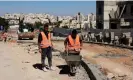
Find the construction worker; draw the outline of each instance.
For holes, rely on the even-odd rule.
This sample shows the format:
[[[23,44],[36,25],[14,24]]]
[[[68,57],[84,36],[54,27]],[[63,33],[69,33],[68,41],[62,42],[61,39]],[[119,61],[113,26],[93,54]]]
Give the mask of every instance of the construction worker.
[[[73,54],[78,55],[80,54],[80,50],[82,49],[82,44],[83,46],[82,41],[78,34],[76,29],[75,28],[69,36],[68,34],[68,36],[64,42],[65,47],[65,51],[68,51],[69,54]]]
[[[5,32],[7,31],[3,32],[3,36],[2,34],[4,42],[8,41],[7,40],[7,32]]]
[[[47,24],[44,25],[44,30],[40,32],[40,33],[38,37],[38,43],[39,51],[41,54],[41,60],[43,69],[46,73],[47,69],[54,70],[54,68],[52,66],[52,48],[53,46],[51,40],[51,35],[49,31],[48,30],[49,25]],[[47,55],[49,67],[47,65],[46,67],[45,60],[45,59]]]

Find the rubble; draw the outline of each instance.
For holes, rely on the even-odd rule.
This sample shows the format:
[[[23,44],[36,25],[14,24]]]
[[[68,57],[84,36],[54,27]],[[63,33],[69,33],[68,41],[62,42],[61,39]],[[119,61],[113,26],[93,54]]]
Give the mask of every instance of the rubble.
[[[22,61],[22,63],[31,63],[28,61]]]
[[[87,42],[100,43],[105,44],[106,43],[110,45],[115,45],[124,46],[128,47],[128,48],[132,46],[133,48],[132,43],[133,45],[133,40],[130,32],[127,32],[116,34],[118,32],[113,31],[115,32],[111,31],[109,31],[109,32],[105,30],[106,31],[97,31],[97,33],[94,29],[94,32],[92,29],[92,32],[90,32],[83,34],[82,32],[81,36],[82,36],[84,41]]]
[[[123,57],[127,57],[127,55],[125,54],[112,53],[102,53],[94,57],[99,57],[102,56],[100,57],[111,58],[118,58]]]
[[[90,80],[92,79],[88,78],[88,75],[86,71],[83,67],[81,67],[77,69],[77,72],[75,77],[74,78],[74,79],[79,80]]]
[[[19,43],[17,44],[24,48],[27,52],[27,53],[32,54],[38,54],[39,52],[38,47],[36,45],[28,43],[29,44],[23,44]]]
[[[110,80],[111,79],[115,77],[112,73],[108,73],[107,76]]]
[[[54,56],[61,57],[60,52],[56,51],[57,52],[52,52],[53,57]]]

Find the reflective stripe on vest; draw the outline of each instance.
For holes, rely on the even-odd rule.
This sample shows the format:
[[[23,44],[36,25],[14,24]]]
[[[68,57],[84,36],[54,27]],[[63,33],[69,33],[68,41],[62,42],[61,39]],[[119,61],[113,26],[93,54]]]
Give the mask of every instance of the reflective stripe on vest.
[[[70,34],[68,37],[69,41],[68,46],[68,50],[79,50],[80,48],[80,43],[79,36],[77,34],[75,41],[74,40],[71,36]]]
[[[43,31],[42,33],[41,31],[42,39],[40,46],[42,48],[46,48],[50,46],[51,46],[51,36],[49,32],[48,35],[48,39]]]

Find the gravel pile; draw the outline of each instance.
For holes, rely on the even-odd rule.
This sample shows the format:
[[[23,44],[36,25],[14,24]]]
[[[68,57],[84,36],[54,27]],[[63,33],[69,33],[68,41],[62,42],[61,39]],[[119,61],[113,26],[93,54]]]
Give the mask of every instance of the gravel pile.
[[[29,45],[27,48],[29,54],[35,54],[39,53],[38,47],[34,45]]]
[[[77,73],[76,74],[73,78],[76,80],[90,80],[90,79],[85,69],[81,66],[79,66],[81,67],[77,69]]]
[[[24,50],[25,50],[30,54],[35,54],[39,53],[38,46],[37,45],[29,44],[30,43],[26,44],[19,43],[17,44],[24,48]]]
[[[96,56],[94,56],[95,58],[99,57],[112,58],[116,58],[125,57],[129,57],[125,54],[113,53],[102,53]]]
[[[126,75],[119,75],[111,73],[108,73],[107,78],[108,76],[108,80],[133,80],[130,78]]]

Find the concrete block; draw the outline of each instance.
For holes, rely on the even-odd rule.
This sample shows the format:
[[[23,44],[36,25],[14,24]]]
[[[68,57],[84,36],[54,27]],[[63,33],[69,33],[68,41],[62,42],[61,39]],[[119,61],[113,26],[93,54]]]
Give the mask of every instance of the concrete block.
[[[100,35],[100,39],[104,38],[103,37],[103,35],[101,31],[99,34]]]
[[[94,33],[91,33],[91,37],[94,38],[95,38]]]
[[[107,76],[109,79],[113,79],[111,78],[115,77],[112,73],[108,73]]]
[[[111,40],[114,40],[115,37],[114,32],[111,32]]]
[[[86,60],[84,58],[81,64],[84,65],[85,69],[86,69],[88,74],[89,74],[90,80],[107,80],[107,78],[98,68],[97,66],[96,68],[96,65],[90,63]]]
[[[105,35],[106,38],[110,37],[109,36],[109,32],[106,32]]]
[[[129,40],[129,46],[131,46],[131,44],[133,41],[132,37],[130,37]]]
[[[131,36],[131,32],[127,32],[122,34],[126,35],[126,38],[130,38]]]
[[[115,36],[115,40],[118,40],[119,39],[118,36]]]

